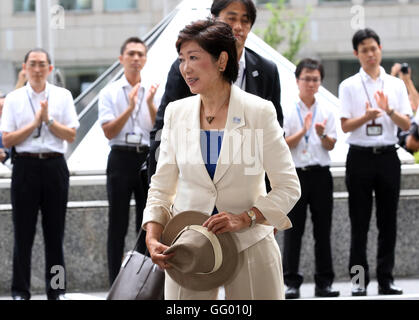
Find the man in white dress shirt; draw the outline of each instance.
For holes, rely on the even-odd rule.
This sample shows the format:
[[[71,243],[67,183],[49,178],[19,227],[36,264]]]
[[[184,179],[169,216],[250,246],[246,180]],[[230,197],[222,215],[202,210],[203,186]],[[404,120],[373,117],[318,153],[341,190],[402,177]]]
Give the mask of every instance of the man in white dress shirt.
[[[142,215],[147,197],[147,183],[146,160],[149,151],[150,139],[149,131],[153,128],[158,104],[154,97],[158,86],[147,84],[141,76],[141,72],[147,60],[147,49],[143,41],[135,37],[131,37],[125,41],[121,48],[120,62],[124,68],[124,75],[118,80],[108,85],[101,91],[99,99],[99,121],[111,147],[111,151],[108,158],[107,171],[107,188],[109,207],[108,241],[107,245],[109,278],[111,286],[117,276],[120,268],[124,252],[124,243],[129,223],[129,213],[131,196],[134,192],[136,204],[136,225],[138,233],[142,220]],[[143,232],[138,251],[145,253],[145,232]]]
[[[341,125],[344,132],[350,134],[346,142],[350,145],[346,163],[346,184],[349,195],[349,213],[351,224],[351,241],[349,271],[351,277],[357,275],[358,269],[353,266],[361,266],[365,272],[365,278],[353,284],[352,289],[352,295],[357,296],[366,295],[369,281],[369,269],[367,259],[367,237],[372,210],[373,198],[373,191],[375,192],[377,225],[378,231],[378,243],[376,273],[379,287],[379,294],[402,294],[402,290],[394,286],[392,272],[394,267],[397,226],[397,210],[400,188],[401,166],[396,150],[397,136],[397,127],[408,131],[410,124],[409,118],[412,113],[406,88],[402,80],[389,75],[385,71],[380,65],[382,58],[382,48],[378,35],[372,30],[367,28],[357,31],[352,39],[354,54],[359,60],[361,67],[360,72],[341,82],[339,89],[339,97],[341,101]]]
[[[1,128],[3,132],[3,144],[8,148],[14,147],[12,180],[11,186],[12,211],[14,230],[14,244],[12,294],[14,299],[30,299],[31,252],[36,229],[39,208],[42,214],[42,224],[45,247],[45,270],[46,291],[48,299],[60,299],[65,291],[65,286],[57,288],[50,283],[55,273],[52,267],[57,266],[64,268],[63,242],[69,183],[69,173],[64,155],[67,149],[67,144],[74,141],[79,124],[72,96],[68,90],[49,84],[47,78],[53,69],[50,58],[48,53],[42,49],[31,49],[25,57],[23,66],[28,78],[27,85],[10,93],[6,98],[2,117]]]
[[[335,117],[332,110],[317,102],[315,96],[324,77],[324,68],[318,61],[308,58],[302,60],[296,67],[295,75],[299,91],[299,98],[289,115],[285,115],[284,126],[286,141],[290,148],[301,186],[301,197],[289,214],[293,227],[284,231],[284,278],[287,289],[285,295],[287,299],[294,299],[300,296],[299,288],[303,281],[303,275],[299,273],[299,263],[302,239],[304,232],[308,206],[310,206],[313,224],[313,232],[315,243],[315,297],[337,297],[339,292],[331,288],[334,278],[330,239],[333,205],[333,180],[329,169],[330,163],[329,151],[334,148],[337,136],[336,132]]]

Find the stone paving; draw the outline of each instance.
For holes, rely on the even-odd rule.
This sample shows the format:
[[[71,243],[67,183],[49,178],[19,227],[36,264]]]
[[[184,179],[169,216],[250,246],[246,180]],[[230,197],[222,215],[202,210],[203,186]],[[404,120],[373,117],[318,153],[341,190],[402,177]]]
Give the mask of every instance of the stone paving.
[[[334,283],[333,287],[340,291],[340,296],[336,298],[318,298],[314,297],[314,283],[303,284],[300,289],[301,298],[297,300],[419,300],[419,279],[396,279],[395,285],[402,288],[405,294],[401,295],[390,295],[386,296],[382,295],[378,295],[377,281],[371,281],[368,287],[368,295],[365,297],[351,297],[351,286],[349,282],[338,282]],[[72,293],[70,292],[65,295],[68,300],[105,300],[107,293],[105,292],[81,293]],[[46,300],[46,295],[34,295],[31,300]],[[224,291],[220,289],[219,299],[224,300]],[[11,300],[11,297],[3,296],[0,300]]]

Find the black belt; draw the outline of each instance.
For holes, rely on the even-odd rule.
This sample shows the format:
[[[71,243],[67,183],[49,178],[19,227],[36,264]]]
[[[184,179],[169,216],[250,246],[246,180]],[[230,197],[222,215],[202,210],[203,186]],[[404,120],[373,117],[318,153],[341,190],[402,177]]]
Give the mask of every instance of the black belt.
[[[392,152],[396,151],[398,149],[394,146],[396,145],[381,146],[377,147],[367,147],[355,145],[350,145],[350,149],[366,152],[374,154],[380,154]]]
[[[310,165],[312,166],[301,167],[297,168],[297,170],[302,171],[320,171],[329,170],[330,167],[328,166],[314,165]]]
[[[19,158],[29,158],[46,159],[62,157],[63,155],[64,154],[55,152],[43,153],[30,153],[25,152],[21,153],[16,153],[15,156]]]
[[[111,145],[111,150],[120,151],[130,152],[141,153],[147,153],[149,150],[149,146],[145,145],[130,146],[114,145],[112,147]]]

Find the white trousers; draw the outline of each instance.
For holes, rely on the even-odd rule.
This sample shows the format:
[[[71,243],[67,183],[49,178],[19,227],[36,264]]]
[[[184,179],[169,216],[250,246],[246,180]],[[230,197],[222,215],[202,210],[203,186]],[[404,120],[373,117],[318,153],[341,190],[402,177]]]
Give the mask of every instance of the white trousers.
[[[281,256],[279,248],[272,232],[267,237],[239,253],[239,266],[234,278],[225,285],[224,284],[226,300],[275,300],[284,299],[284,285]],[[165,288],[165,299],[170,300],[217,300],[219,287],[208,291],[196,291],[184,288],[179,285],[166,273]]]

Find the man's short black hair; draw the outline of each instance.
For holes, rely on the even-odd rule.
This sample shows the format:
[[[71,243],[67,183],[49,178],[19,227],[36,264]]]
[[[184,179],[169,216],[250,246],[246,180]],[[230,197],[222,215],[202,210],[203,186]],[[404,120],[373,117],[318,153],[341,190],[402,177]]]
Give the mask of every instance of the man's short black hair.
[[[256,19],[256,8],[253,1],[251,0],[214,0],[212,5],[211,8],[211,14],[216,17],[218,17],[221,11],[225,9],[227,7],[232,3],[237,2],[241,2],[246,8],[247,9],[247,13],[251,22],[252,27]]]
[[[323,80],[324,76],[324,69],[321,63],[317,60],[315,60],[310,58],[306,58],[302,60],[298,63],[298,64],[295,71],[295,75],[297,79],[299,78],[301,73],[304,68],[311,70],[317,70],[319,71],[321,76],[321,80]]]
[[[380,44],[380,39],[376,32],[369,28],[364,28],[366,29],[361,29],[357,31],[354,35],[352,39],[353,49],[356,51],[358,51],[358,47],[360,43],[364,41],[366,39],[371,38],[375,40],[379,46]]]
[[[124,42],[121,47],[120,52],[121,56],[124,53],[126,48],[129,43],[138,43],[143,44],[146,49],[146,51],[148,50],[146,45],[143,40],[142,40],[138,37],[131,37],[124,41]]]
[[[48,63],[51,65],[51,59],[49,53],[45,50],[41,48],[34,48],[30,50],[29,50],[25,56],[24,59],[24,63],[28,63],[27,62],[31,53],[35,52],[38,53],[44,53],[46,55]]]

